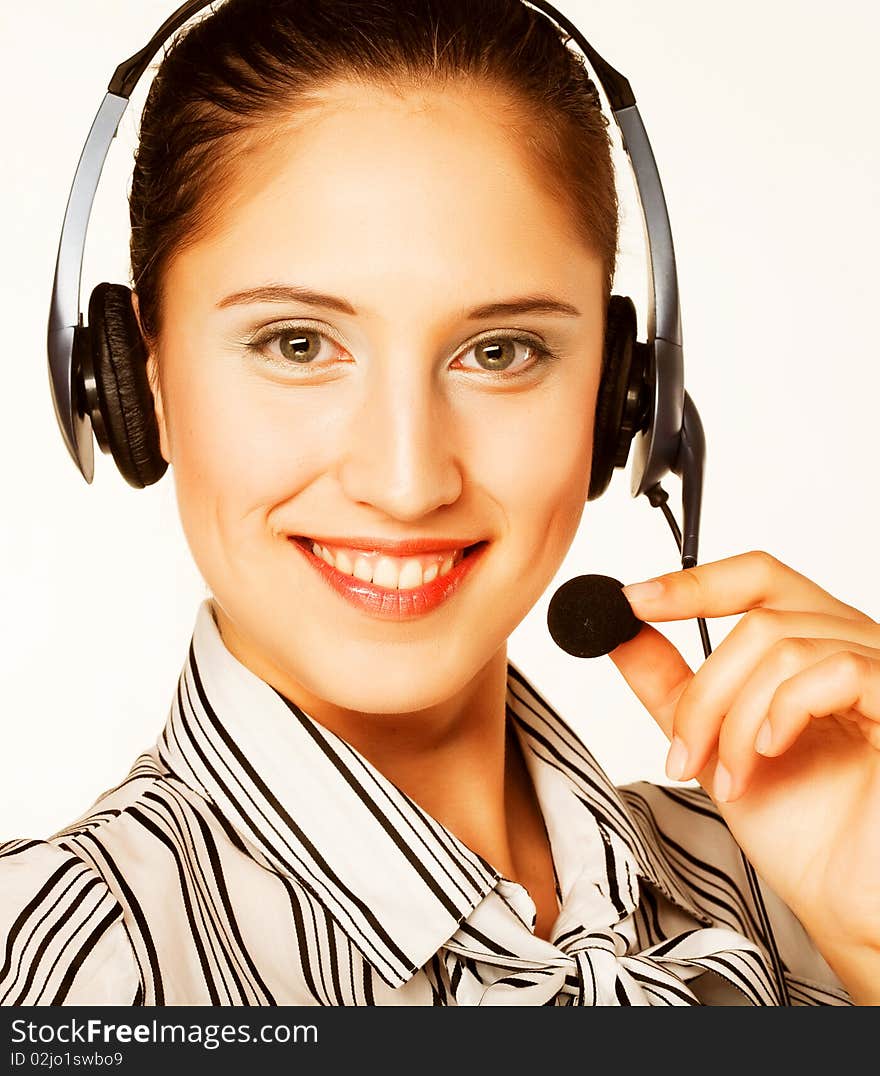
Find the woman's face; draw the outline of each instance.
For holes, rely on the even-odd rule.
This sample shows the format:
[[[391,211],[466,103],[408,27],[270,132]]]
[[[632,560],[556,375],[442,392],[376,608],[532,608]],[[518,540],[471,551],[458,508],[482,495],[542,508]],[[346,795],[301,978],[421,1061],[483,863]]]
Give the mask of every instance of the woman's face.
[[[600,375],[604,312],[601,261],[578,241],[569,210],[546,194],[522,147],[513,142],[490,91],[445,90],[404,96],[342,84],[327,91],[318,105],[248,157],[213,229],[170,262],[165,280],[158,362],[157,409],[164,457],[172,464],[182,524],[194,558],[215,599],[223,640],[241,661],[288,696],[364,713],[405,713],[441,703],[473,681],[552,581],[576,532],[588,492],[595,403]],[[424,553],[379,557],[372,540],[398,543],[426,538]],[[294,540],[303,536],[325,540],[334,568]],[[485,543],[459,565],[454,549]]]

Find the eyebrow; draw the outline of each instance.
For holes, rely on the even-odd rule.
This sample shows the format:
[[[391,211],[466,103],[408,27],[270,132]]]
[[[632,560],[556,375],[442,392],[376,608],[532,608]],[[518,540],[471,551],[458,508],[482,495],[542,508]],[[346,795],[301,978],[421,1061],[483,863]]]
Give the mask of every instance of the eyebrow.
[[[357,310],[346,300],[299,286],[269,285],[232,293],[218,301],[217,308],[222,309],[232,306],[266,302],[297,302],[331,309],[353,316],[357,316]],[[465,320],[479,320],[502,315],[541,314],[555,314],[578,318],[581,313],[576,307],[545,294],[534,294],[483,304],[465,314]]]

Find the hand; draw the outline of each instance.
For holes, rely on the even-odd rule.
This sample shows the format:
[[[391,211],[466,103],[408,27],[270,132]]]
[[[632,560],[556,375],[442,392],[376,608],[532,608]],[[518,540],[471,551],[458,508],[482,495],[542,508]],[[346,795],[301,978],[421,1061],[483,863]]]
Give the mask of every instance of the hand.
[[[674,781],[695,778],[714,799],[731,832],[759,873],[793,910],[833,967],[832,955],[869,949],[880,957],[880,624],[765,552],[751,552],[658,577],[656,590],[624,589],[638,618],[656,622],[745,614],[695,674],[674,646],[650,624],[609,655],[631,688],[672,741],[666,771]]]

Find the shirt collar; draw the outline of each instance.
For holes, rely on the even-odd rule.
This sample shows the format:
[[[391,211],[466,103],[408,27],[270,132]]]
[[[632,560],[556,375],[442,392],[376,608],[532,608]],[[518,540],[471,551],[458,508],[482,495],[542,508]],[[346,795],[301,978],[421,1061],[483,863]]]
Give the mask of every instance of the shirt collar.
[[[258,861],[307,889],[325,908],[386,983],[399,987],[432,957],[502,878],[497,870],[422,809],[344,740],[332,733],[244,666],[226,647],[215,621],[210,598],[200,604],[190,646],[165,726],[157,743],[158,754],[171,773],[214,804]],[[531,769],[547,764],[563,774],[579,801],[631,851],[639,874],[704,923],[710,921],[695,905],[636,817],[579,739],[512,662],[508,661],[507,709]]]

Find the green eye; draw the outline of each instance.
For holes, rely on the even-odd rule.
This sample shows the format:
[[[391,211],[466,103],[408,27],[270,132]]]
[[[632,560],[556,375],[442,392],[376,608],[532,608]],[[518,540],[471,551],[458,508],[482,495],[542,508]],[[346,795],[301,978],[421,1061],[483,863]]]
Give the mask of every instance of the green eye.
[[[320,353],[322,334],[315,331],[297,329],[284,332],[277,337],[279,350],[285,359],[298,364],[309,364]]]

